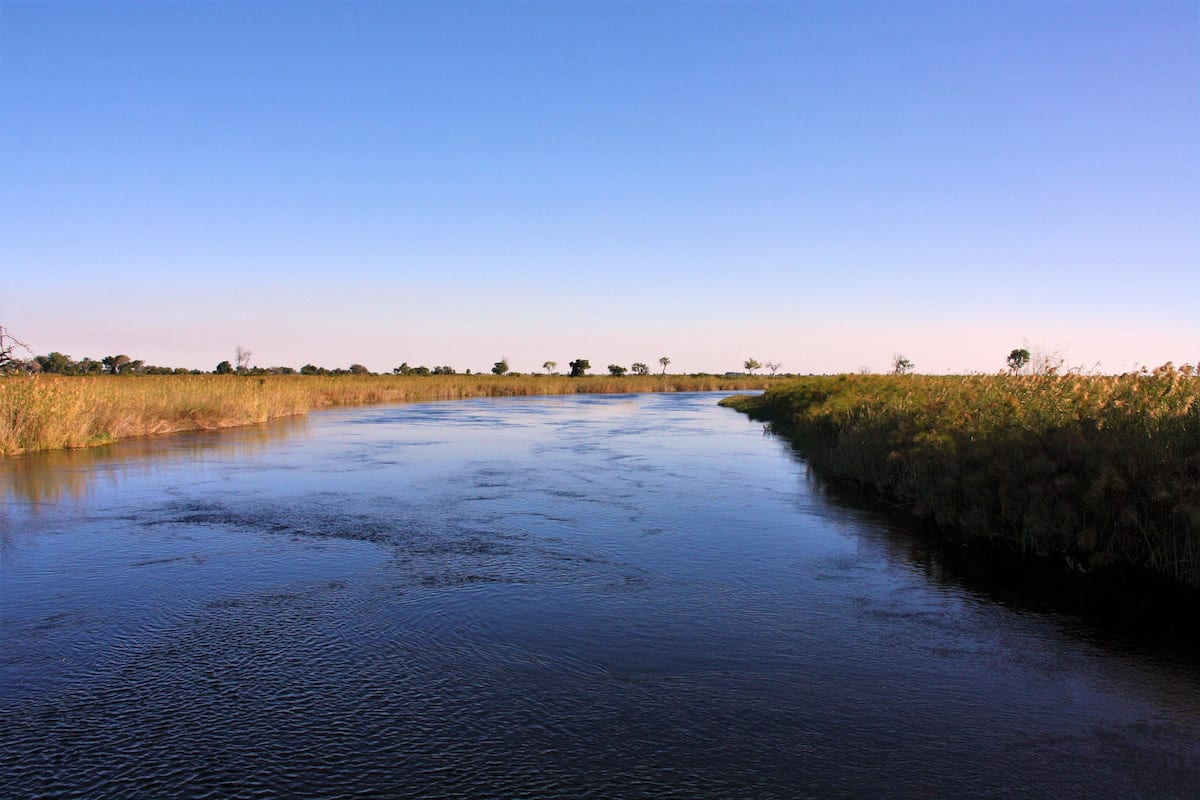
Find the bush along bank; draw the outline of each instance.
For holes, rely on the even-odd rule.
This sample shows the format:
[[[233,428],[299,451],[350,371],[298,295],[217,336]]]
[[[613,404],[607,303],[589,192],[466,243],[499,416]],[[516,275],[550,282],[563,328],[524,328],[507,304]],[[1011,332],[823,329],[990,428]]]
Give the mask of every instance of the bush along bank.
[[[1167,366],[1121,376],[1041,375],[909,376],[840,375],[805,378],[770,387],[762,396],[728,398],[722,403],[771,424],[773,431],[790,438],[818,475],[859,485],[933,523],[948,535],[985,539],[1022,553],[1051,557],[1078,572],[1108,576],[1161,578],[1181,587],[1200,588],[1200,379],[1192,367]]]

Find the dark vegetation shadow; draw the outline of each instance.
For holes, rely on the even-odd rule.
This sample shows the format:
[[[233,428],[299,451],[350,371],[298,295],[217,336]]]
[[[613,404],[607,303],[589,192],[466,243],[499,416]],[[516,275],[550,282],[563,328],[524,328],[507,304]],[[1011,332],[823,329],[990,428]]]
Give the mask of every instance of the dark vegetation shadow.
[[[955,588],[1022,613],[1057,616],[1066,620],[1068,632],[1113,651],[1142,653],[1151,652],[1168,660],[1200,667],[1200,590],[1169,581],[1148,571],[1125,570],[1119,573],[1083,574],[1059,558],[1016,550],[1001,540],[972,537],[944,527],[854,481],[823,476],[808,461],[802,449],[771,432],[803,467],[813,492],[829,503],[879,524],[888,558],[898,559],[921,572],[932,583]]]

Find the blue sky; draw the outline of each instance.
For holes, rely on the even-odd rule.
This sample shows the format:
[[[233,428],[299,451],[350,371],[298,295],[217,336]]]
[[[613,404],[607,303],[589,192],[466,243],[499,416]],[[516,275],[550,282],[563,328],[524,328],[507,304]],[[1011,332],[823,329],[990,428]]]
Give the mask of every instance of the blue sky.
[[[35,349],[96,357],[121,352],[154,363],[210,369],[242,344],[258,364],[393,367],[402,361],[484,370],[503,355],[522,372],[584,356],[596,366],[671,357],[673,371],[733,371],[750,355],[801,372],[884,370],[898,351],[926,372],[999,370],[1014,346],[1061,352],[1071,364],[1113,370],[1200,357],[1200,6],[1193,2],[553,3],[69,3],[0,1],[0,258],[5,276],[0,322]]]

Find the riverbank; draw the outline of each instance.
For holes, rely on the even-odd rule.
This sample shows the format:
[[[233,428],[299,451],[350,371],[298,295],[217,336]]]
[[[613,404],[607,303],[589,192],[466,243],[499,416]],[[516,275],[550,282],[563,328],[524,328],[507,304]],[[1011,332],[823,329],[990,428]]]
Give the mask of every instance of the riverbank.
[[[551,395],[583,393],[630,393],[762,389],[774,382],[770,378],[749,376],[735,377],[670,375],[604,377],[456,375],[448,376],[255,376],[224,375],[110,376],[70,377],[42,375],[0,378],[0,456],[43,450],[96,446],[135,436],[225,428],[264,422],[331,406],[413,402],[481,397]]]
[[[729,398],[722,403],[772,424],[773,430],[791,439],[819,475],[856,484],[932,523],[948,536],[987,540],[1018,552],[1048,557],[1079,573],[1152,576],[1190,587],[1200,587],[1200,377],[1168,365],[1154,371],[1121,376],[1040,375],[1036,376],[886,376],[852,375],[802,378],[772,386],[763,396]]]

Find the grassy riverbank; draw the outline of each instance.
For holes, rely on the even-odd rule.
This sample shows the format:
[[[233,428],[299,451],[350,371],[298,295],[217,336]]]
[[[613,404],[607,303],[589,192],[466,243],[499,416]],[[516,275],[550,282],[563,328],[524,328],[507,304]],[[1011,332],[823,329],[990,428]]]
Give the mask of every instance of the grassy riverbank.
[[[66,377],[42,375],[0,378],[0,456],[32,451],[92,446],[135,436],[247,425],[336,405],[412,402],[479,397],[603,393],[699,391],[763,388],[771,382],[762,377],[656,376],[592,377],[459,375],[445,376],[271,376],[203,375]]]
[[[1020,551],[1061,558],[1077,570],[1095,572],[1145,571],[1191,587],[1200,586],[1200,376],[1167,365],[1150,373],[1097,377],[1074,375],[932,377],[851,375],[805,378],[775,385],[760,397],[729,398],[725,404],[772,423],[775,430],[791,438],[819,474],[860,484],[959,535],[997,540]]]

